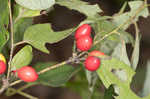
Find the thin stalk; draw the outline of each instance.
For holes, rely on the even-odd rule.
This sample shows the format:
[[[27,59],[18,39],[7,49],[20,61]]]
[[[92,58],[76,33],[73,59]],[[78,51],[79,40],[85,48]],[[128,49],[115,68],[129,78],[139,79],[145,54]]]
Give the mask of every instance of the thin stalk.
[[[58,64],[54,65],[44,69],[37,73],[40,74],[41,74],[48,71],[59,67],[63,65],[67,64],[67,61],[63,61],[65,62],[62,62]]]
[[[21,91],[17,91],[20,95],[24,96],[30,99],[38,99],[38,98],[30,95]]]
[[[7,81],[9,78],[11,67],[11,63],[13,55],[14,47],[14,36],[13,23],[12,13],[11,4],[11,0],[9,0],[8,3],[9,11],[10,25],[10,35],[11,45],[10,56],[8,64],[8,68],[7,77]]]

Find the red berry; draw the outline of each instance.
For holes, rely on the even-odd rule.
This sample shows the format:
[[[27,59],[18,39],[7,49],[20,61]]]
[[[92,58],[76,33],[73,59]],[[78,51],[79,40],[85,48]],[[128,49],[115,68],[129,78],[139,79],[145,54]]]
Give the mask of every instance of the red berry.
[[[80,37],[78,40],[77,38],[76,44],[77,48],[82,51],[86,51],[90,49],[92,46],[92,38],[89,36],[84,36]]]
[[[86,69],[90,71],[94,71],[98,69],[100,65],[100,59],[96,57],[92,56],[88,56],[86,59],[84,64]]]
[[[90,51],[89,56],[93,56],[98,57],[104,56],[106,55],[102,52],[95,50],[91,52]]]
[[[6,70],[6,66],[5,62],[0,60],[0,74],[3,74]]]
[[[37,80],[38,76],[38,75],[34,69],[35,68],[33,68],[29,66],[25,66],[21,68],[17,71],[18,73],[18,77],[22,80],[26,82],[33,82]]]
[[[86,35],[90,36],[91,32],[91,26],[87,24],[85,24],[81,25],[76,31],[75,34],[75,38],[76,40],[81,37],[85,35]]]

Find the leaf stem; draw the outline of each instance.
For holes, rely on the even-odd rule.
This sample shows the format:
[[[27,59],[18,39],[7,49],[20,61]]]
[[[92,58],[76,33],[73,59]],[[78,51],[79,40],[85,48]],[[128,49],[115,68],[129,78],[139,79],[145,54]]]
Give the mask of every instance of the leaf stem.
[[[15,43],[14,46],[15,47],[22,44],[27,43],[29,42],[27,41],[22,41]]]
[[[136,35],[135,33],[136,37],[135,35],[136,39],[135,37],[135,43],[134,47],[131,58],[131,65],[134,70],[136,70],[138,64],[139,58],[140,44],[140,39],[139,35],[140,37],[139,32],[138,24],[135,22],[134,23],[135,31]]]
[[[19,13],[19,14],[14,21],[15,24],[22,16],[24,12],[24,10],[20,10],[23,11]]]

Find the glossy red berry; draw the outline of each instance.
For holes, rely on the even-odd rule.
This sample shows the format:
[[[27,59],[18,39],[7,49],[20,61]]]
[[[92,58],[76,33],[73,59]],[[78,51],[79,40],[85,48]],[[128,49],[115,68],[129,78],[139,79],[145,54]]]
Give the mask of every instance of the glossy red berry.
[[[91,26],[87,24],[85,24],[81,25],[76,31],[75,34],[75,38],[76,40],[81,37],[86,35],[90,36],[91,32]]]
[[[86,69],[90,71],[94,71],[98,69],[100,65],[100,59],[96,57],[92,56],[88,56],[86,59],[84,64]]]
[[[22,80],[26,82],[33,82],[37,80],[38,79],[38,75],[34,69],[35,68],[33,68],[29,66],[25,66],[21,68],[16,72],[18,73],[18,77]]]
[[[77,38],[76,44],[77,48],[81,51],[85,51],[89,50],[92,46],[92,38],[89,36],[84,36],[80,37],[78,40]]]
[[[91,52],[90,51],[89,56],[94,56],[98,57],[105,56],[105,54],[104,53],[97,50],[95,50]]]
[[[3,74],[6,70],[6,66],[5,62],[0,60],[0,74]]]

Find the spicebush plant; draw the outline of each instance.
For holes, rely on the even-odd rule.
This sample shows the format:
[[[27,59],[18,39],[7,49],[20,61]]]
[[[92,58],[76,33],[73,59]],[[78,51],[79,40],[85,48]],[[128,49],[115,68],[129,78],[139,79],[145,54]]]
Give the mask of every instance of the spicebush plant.
[[[102,15],[103,11],[97,4],[91,4],[87,2],[79,0],[13,0],[0,0],[0,68],[0,75],[1,84],[0,93],[3,93],[8,96],[11,96],[15,94],[19,94],[31,99],[36,99],[38,98],[24,92],[23,90],[34,85],[43,84],[41,85],[48,86],[57,87],[61,86],[69,88],[77,91],[81,95],[82,99],[150,99],[150,95],[142,98],[138,96],[131,90],[130,85],[134,76],[136,72],[135,72],[139,59],[139,53],[140,39],[141,35],[138,26],[137,22],[140,16],[146,18],[150,15],[148,9],[149,5],[146,0],[142,1],[142,0],[126,2],[124,4],[118,13],[116,13],[112,16],[108,16]],[[86,19],[81,22],[78,26],[68,29],[61,31],[54,31],[50,23],[38,24],[32,24],[34,16],[40,16],[42,10],[46,14],[54,10],[54,4],[67,7],[68,9],[77,11],[85,15]],[[71,35],[74,39],[74,44],[72,47],[72,57],[70,57],[65,61],[59,63],[50,61],[46,63],[37,63],[34,67],[30,66],[31,61],[32,63],[33,55],[32,48],[38,49],[40,51],[48,54],[52,54],[45,46],[46,43],[54,44],[66,38]],[[133,48],[131,59],[127,56],[126,44],[131,44]],[[131,33],[126,32],[126,30],[132,23],[135,28],[135,37],[132,36]],[[21,83],[21,82],[25,82],[25,85],[17,89],[13,88],[14,85]],[[97,86],[101,86],[103,84],[106,89],[104,93],[98,90]],[[13,53],[17,47],[22,44],[26,44],[17,53]],[[74,75],[74,80],[71,82],[67,81]],[[129,5],[130,10],[125,12],[125,11]],[[83,70],[87,77],[82,76]],[[72,64],[76,64],[78,66],[73,66]],[[90,31],[94,30],[94,34]]]

